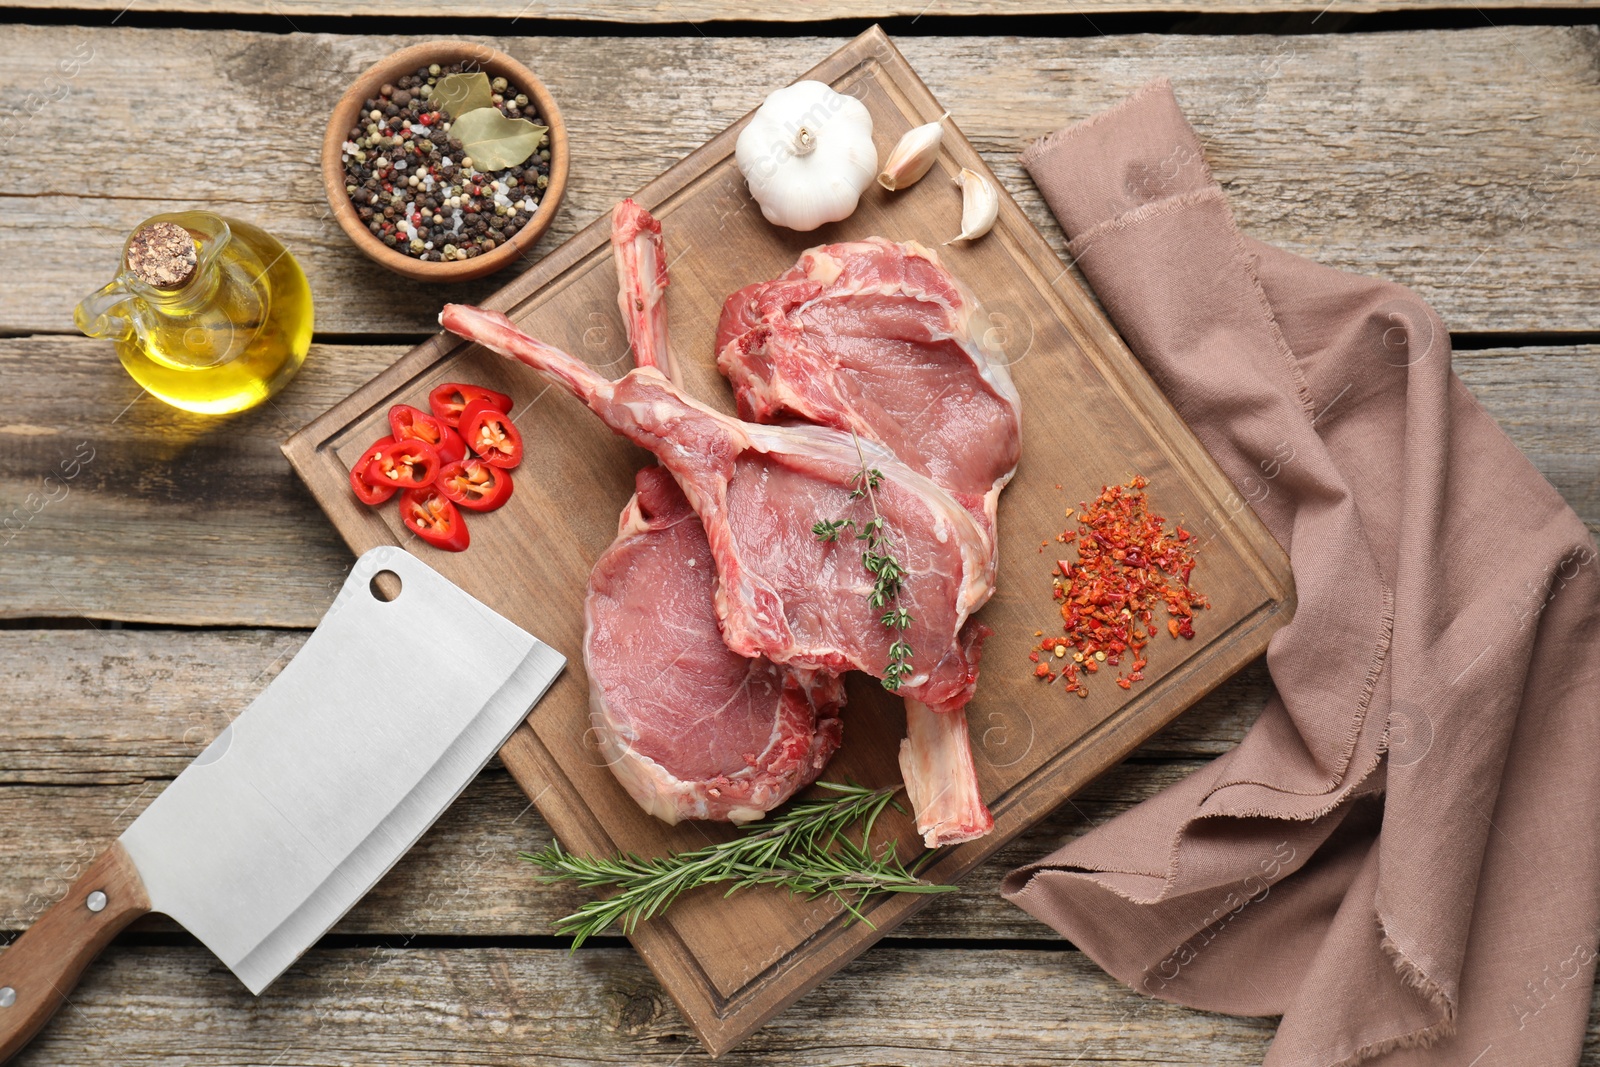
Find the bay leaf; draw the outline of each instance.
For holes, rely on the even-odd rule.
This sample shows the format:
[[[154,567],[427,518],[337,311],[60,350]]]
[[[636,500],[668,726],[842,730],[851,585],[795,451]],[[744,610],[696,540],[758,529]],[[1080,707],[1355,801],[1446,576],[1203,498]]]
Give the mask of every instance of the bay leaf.
[[[453,118],[464,115],[474,110],[493,107],[491,81],[486,73],[479,71],[451,73],[439,79],[433,90],[430,101]]]
[[[497,171],[524,163],[544,145],[549,128],[521,118],[510,119],[493,106],[467,112],[452,122],[450,136],[462,144],[466,156],[470,157],[476,170],[484,172]]]

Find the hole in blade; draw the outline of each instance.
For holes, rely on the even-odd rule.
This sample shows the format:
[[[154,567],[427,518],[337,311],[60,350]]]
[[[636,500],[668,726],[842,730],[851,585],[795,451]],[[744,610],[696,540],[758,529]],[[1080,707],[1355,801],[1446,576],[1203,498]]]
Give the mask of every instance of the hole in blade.
[[[223,757],[231,746],[232,734],[232,724],[230,724],[197,756],[191,765],[196,767],[209,765],[215,763]]]
[[[369,583],[369,589],[375,599],[385,602],[393,601],[400,595],[402,584],[399,575],[390,570],[382,570],[373,576]]]

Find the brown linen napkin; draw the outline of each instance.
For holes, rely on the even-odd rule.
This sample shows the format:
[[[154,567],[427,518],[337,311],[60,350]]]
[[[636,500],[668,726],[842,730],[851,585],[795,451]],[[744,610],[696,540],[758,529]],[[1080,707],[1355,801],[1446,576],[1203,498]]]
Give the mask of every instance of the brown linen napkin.
[[[1207,1010],[1284,1017],[1266,1060],[1269,1067],[1332,1067],[1367,1062],[1468,1067],[1553,1067],[1577,1062],[1589,1010],[1600,917],[1600,601],[1594,544],[1581,522],[1451,373],[1449,333],[1437,315],[1403,286],[1336,271],[1242,237],[1165,80],[1147,85],[1114,109],[1034,143],[1022,159],[1071,240],[1069,251],[1136,355],[1257,513],[1291,555],[1299,602],[1295,620],[1274,636],[1266,656],[1277,694],[1237,748],[1177,785],[1005,879],[1004,895],[1072,940],[1114,976],[1145,993]]]

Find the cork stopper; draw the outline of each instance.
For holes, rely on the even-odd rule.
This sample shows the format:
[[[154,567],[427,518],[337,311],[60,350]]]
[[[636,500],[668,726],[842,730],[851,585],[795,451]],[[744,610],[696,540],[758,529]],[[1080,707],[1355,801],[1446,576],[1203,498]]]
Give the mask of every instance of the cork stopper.
[[[142,281],[158,289],[172,290],[181,288],[194,278],[197,262],[196,244],[192,236],[184,227],[171,222],[161,222],[140,228],[130,239],[125,254],[126,267]]]

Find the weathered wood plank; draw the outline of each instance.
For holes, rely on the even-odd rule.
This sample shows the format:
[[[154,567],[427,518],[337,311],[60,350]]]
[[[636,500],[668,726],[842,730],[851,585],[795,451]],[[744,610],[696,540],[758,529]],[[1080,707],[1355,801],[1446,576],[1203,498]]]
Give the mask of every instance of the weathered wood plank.
[[[315,949],[258,999],[199,947],[162,948],[115,945],[90,970],[72,1003],[14,1063],[19,1067],[87,1067],[202,1062],[209,1067],[302,1064],[482,1065],[527,1062],[556,1065],[610,1063],[673,1065],[710,1063],[652,977],[629,949],[596,948],[572,955],[549,949]],[[761,1067],[807,1063],[941,1067],[1096,1064],[1100,1067],[1228,1067],[1260,1064],[1276,1020],[1236,1018],[1185,1009],[1128,992],[1077,951],[925,949],[883,945],[857,960],[717,1062],[724,1067]],[[1600,1012],[1592,1012],[1579,1067],[1600,1066]]]
[[[114,946],[90,971],[68,1009],[14,1063],[19,1067],[88,1067],[111,1063],[134,1067],[181,1062],[227,1065],[372,1063],[448,1065],[512,1064],[698,1064],[710,1061],[632,950],[608,948],[568,954],[551,949],[316,949],[258,999],[202,950]],[[994,1066],[1092,1064],[1127,1067],[1202,1063],[1243,1067],[1259,1063],[1275,1024],[1195,1012],[1139,997],[1114,983],[1078,952],[1067,950],[928,951],[884,946],[854,962],[717,1063],[733,1067],[806,1063]]]
[[[401,354],[402,346],[315,345],[304,371],[271,405],[225,420],[204,421],[139,397],[108,345],[79,337],[0,338],[0,380],[11,414],[0,416],[0,617],[85,617],[190,624],[310,627],[321,617],[352,559],[278,452],[278,443]],[[1455,365],[1469,387],[1592,528],[1600,528],[1600,346],[1538,347],[1457,352]],[[81,455],[76,478],[63,477]]]
[[[1057,126],[1100,110],[1150,76],[1171,75],[1248,232],[1345,268],[1383,274],[1417,287],[1458,331],[1600,329],[1600,246],[1585,238],[1600,207],[1592,116],[1600,110],[1593,28],[1487,27],[1483,30],[1281,37],[1123,36],[1084,39],[906,37],[903,50],[1059,251],[1060,235],[1015,157],[1027,141]],[[202,206],[251,218],[283,236],[308,269],[318,303],[318,329],[339,334],[424,330],[442,300],[482,297],[504,278],[437,290],[394,278],[356,253],[328,217],[315,162],[321,124],[346,82],[370,62],[411,38],[17,26],[7,33],[0,95],[40,108],[32,123],[12,118],[4,129],[15,136],[0,182],[0,330],[70,331],[72,303],[110,275],[122,238],[142,217],[181,206]],[[497,39],[495,44],[530,62],[560,99],[571,130],[575,165],[569,197],[542,248],[553,247],[835,47],[827,40],[689,37]]]
[[[547,19],[635,24],[712,23],[726,21],[792,23],[839,19],[870,19],[993,16],[1164,14],[1262,14],[1264,5],[1246,0],[930,0],[875,0],[869,4],[846,0],[792,0],[771,4],[734,3],[729,0],[608,0],[595,4],[556,0],[536,0],[516,9],[482,0],[399,0],[385,9],[386,14],[415,17],[508,17],[531,24]],[[1467,0],[1274,0],[1266,7],[1273,13],[1317,13],[1319,26],[1327,27],[1340,15],[1467,8],[1477,9]],[[368,15],[372,10],[349,0],[278,0],[265,9],[292,27],[294,17]],[[261,15],[264,9],[245,0],[165,0],[163,11]],[[1488,10],[1589,7],[1597,0],[1496,0]],[[69,3],[29,3],[29,7],[119,11],[126,7],[122,0],[73,0]]]
[[[118,835],[299,649],[306,635],[282,631],[65,631],[0,631],[0,827],[0,930],[19,930],[65,887],[72,870]],[[583,898],[571,889],[539,885],[514,855],[547,844],[551,833],[508,775],[496,767],[484,773],[403,861],[339,927],[339,932],[475,935],[541,935]],[[1135,760],[1111,772],[976,871],[959,894],[939,899],[902,929],[910,937],[1053,937],[1052,932],[993,895],[1002,873],[1051,849],[1187,774],[1201,758],[1237,742],[1266,698],[1264,670],[1259,663],[1212,695],[1142,749]],[[166,920],[151,919],[140,929],[173,929]],[[1149,763],[1164,752],[1177,758]]]
[[[9,401],[0,426],[0,615],[71,616],[212,624],[315,625],[342,582],[353,558],[277,450],[280,441],[387,365],[401,347],[315,346],[302,373],[273,402],[229,419],[208,419],[175,410],[147,396],[123,372],[110,345],[73,337],[0,340],[0,383]]]
[[[162,948],[115,945],[91,969],[71,1004],[15,1062],[16,1067],[133,1067],[180,1062],[226,1067],[284,1064],[474,1065],[519,1063],[688,1065],[711,1062],[642,964],[628,949],[598,948],[571,955],[551,949],[317,949],[259,998],[252,997],[220,964],[198,947]],[[723,1067],[786,1067],[795,1063],[924,1067],[1048,1067],[1091,1064],[1101,1067],[1251,1067],[1261,1062],[1277,1022],[1193,1011],[1130,993],[1076,950],[934,949],[882,946],[856,960],[718,1062]],[[1579,1067],[1600,1065],[1600,1029],[1593,1011]]]
[[[1570,504],[1596,536],[1600,538],[1600,347],[1552,349],[1534,347],[1455,352],[1452,362],[1458,374],[1500,426]],[[1568,375],[1584,362],[1589,364],[1588,370]]]

